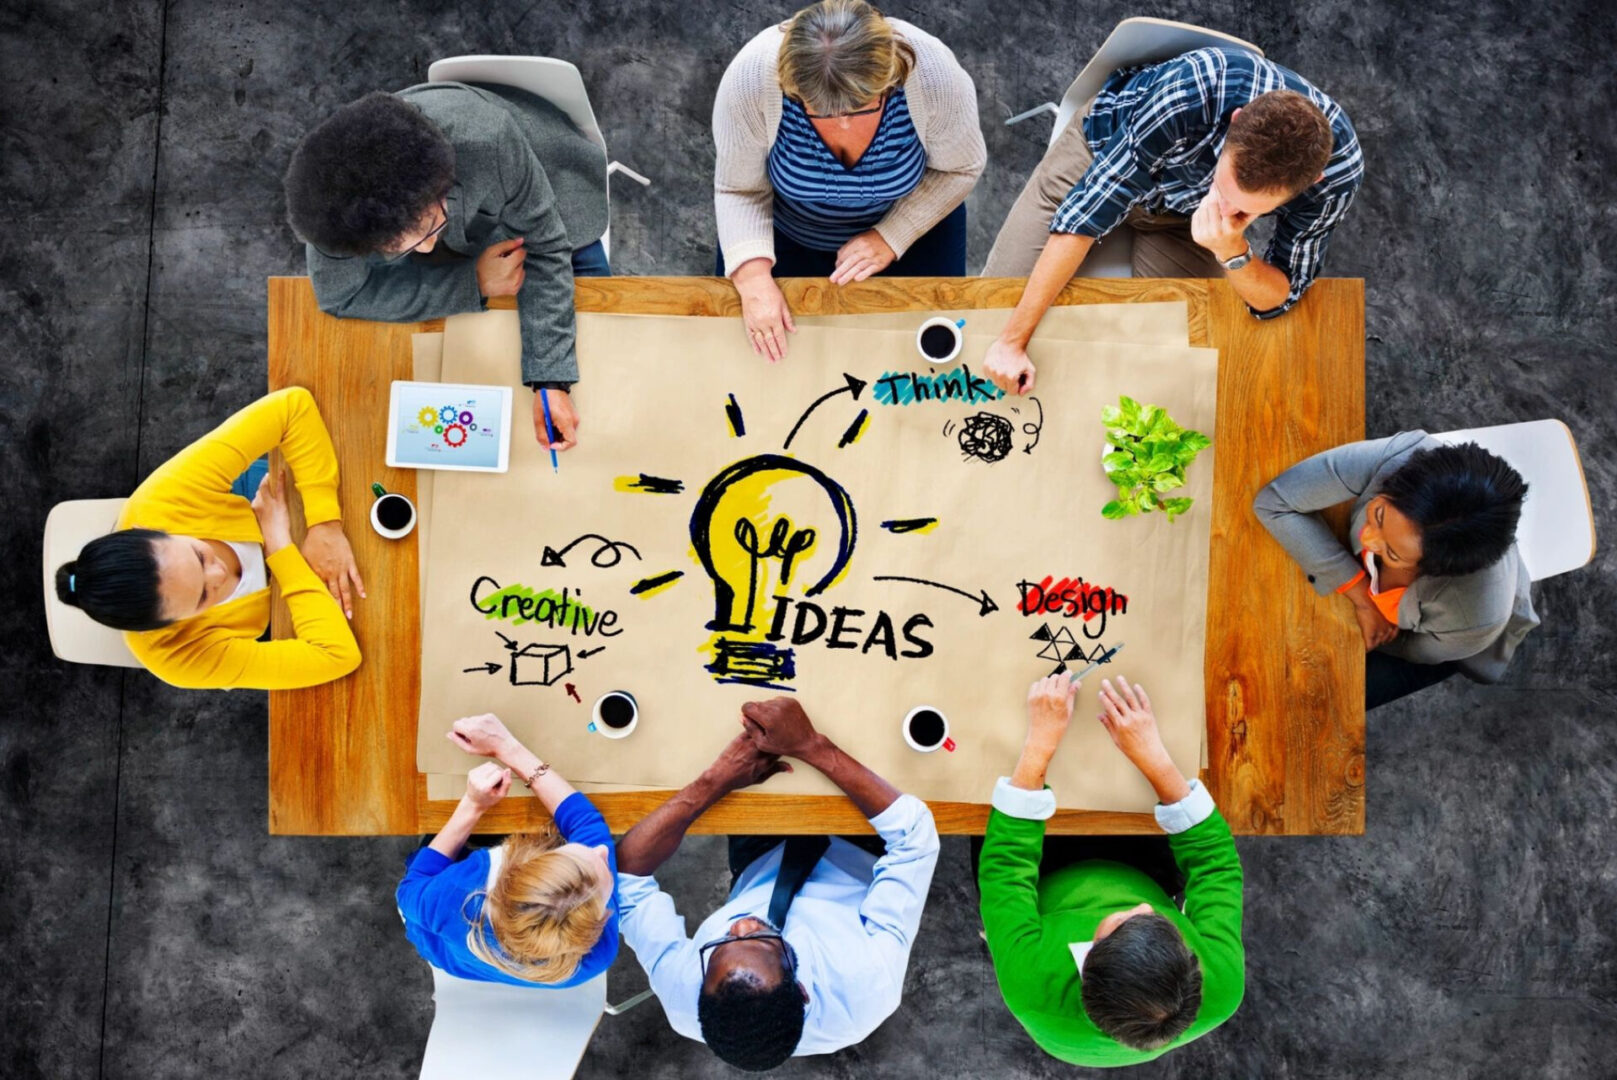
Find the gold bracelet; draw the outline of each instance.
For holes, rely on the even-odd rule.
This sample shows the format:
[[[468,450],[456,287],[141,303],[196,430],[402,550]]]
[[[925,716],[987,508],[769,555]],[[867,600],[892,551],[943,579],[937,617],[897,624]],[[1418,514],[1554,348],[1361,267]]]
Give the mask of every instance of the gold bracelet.
[[[535,787],[538,779],[548,773],[551,768],[550,764],[545,762],[541,761],[526,779],[527,786],[531,789]]]

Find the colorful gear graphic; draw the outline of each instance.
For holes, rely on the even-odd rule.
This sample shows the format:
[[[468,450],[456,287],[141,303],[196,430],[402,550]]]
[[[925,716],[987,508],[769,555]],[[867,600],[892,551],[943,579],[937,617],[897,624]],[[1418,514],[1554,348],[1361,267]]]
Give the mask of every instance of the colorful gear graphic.
[[[446,405],[438,411],[438,418],[442,423],[447,424],[453,423],[457,418],[457,411],[455,407]]]
[[[466,429],[460,423],[450,423],[443,430],[443,438],[446,445],[452,447],[458,447],[464,444],[467,439]]]
[[[434,429],[434,433],[439,435],[443,434],[444,430],[443,425],[435,425]]]
[[[436,423],[437,419],[437,413],[432,409],[427,407],[423,407],[418,414],[418,424],[423,427],[430,426]]]
[[[475,431],[478,429],[476,423],[472,423],[468,425],[470,431]]]
[[[473,420],[473,414],[469,411],[462,411],[459,415],[458,422],[463,425],[470,424]]]

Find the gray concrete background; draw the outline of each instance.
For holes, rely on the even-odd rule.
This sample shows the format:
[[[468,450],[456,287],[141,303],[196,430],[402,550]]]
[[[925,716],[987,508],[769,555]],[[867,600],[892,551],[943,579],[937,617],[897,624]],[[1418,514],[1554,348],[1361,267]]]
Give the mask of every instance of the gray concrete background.
[[[620,274],[705,274],[712,266],[709,107],[720,72],[738,46],[792,4],[342,2],[0,2],[0,57],[8,81],[0,118],[0,392],[0,585],[11,615],[0,623],[0,944],[0,1076],[12,1078],[414,1077],[431,1018],[430,977],[401,934],[389,898],[411,841],[274,839],[266,831],[266,706],[263,694],[177,692],[142,674],[59,664],[45,645],[36,557],[46,509],[58,499],[123,495],[157,463],[265,388],[265,277],[301,271],[301,251],[283,222],[278,178],[297,137],[332,108],[369,90],[418,82],[435,57],[480,52],[557,55],[581,66],[612,153],[656,181],[649,191],[619,180],[614,189],[614,261]],[[1120,3],[961,1],[887,6],[948,41],[976,81],[991,165],[969,202],[974,268],[1045,143],[1047,118],[1007,130],[1000,119],[1058,94],[1121,16],[1145,12],[1221,28],[1256,42],[1342,101],[1364,142],[1369,178],[1327,261],[1329,274],[1366,278],[1371,435],[1561,416],[1577,432],[1603,535],[1612,538],[1617,480],[1615,357],[1613,7],[1598,0],[1509,3],[1242,0],[1132,8]],[[1175,1077],[1611,1077],[1617,1000],[1612,623],[1617,577],[1609,544],[1591,567],[1536,589],[1543,621],[1501,687],[1450,683],[1371,716],[1367,747],[1367,834],[1361,838],[1244,840],[1249,978],[1244,1008],[1216,1034],[1128,1075]],[[1031,1078],[1079,1073],[1040,1054],[1001,1005],[977,927],[964,841],[947,840],[899,1012],[859,1048],[783,1067],[780,1076]],[[601,1025],[581,1077],[728,1075],[703,1047],[675,1036],[653,1003]],[[723,892],[722,843],[691,840],[666,875],[684,911],[701,917]],[[615,999],[645,985],[627,949],[611,980]]]

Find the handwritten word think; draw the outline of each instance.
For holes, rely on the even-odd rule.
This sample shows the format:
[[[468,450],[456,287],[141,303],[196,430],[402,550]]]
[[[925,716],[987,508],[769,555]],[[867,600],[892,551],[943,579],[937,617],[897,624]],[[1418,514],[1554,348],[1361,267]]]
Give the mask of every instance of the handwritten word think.
[[[1017,584],[1021,594],[1018,608],[1024,615],[1051,614],[1067,617],[1081,617],[1085,636],[1097,640],[1104,634],[1108,615],[1126,615],[1128,598],[1111,588],[1090,585],[1081,578],[1064,578],[1057,582],[1051,574],[1038,582],[1022,581]],[[1087,624],[1099,617],[1099,624],[1092,628]]]
[[[612,629],[618,618],[617,612],[608,610],[598,612],[584,605],[565,587],[559,595],[551,591],[537,592],[523,585],[502,586],[492,577],[480,576],[474,581],[469,598],[473,608],[490,619],[508,620],[516,624],[531,622],[564,631],[571,635],[612,637],[622,633],[622,628]]]
[[[1006,395],[987,378],[973,375],[965,363],[957,367],[929,374],[888,372],[875,381],[875,401],[885,405],[909,405],[917,402],[936,401],[956,401],[966,404],[973,404],[979,401],[994,401]]]

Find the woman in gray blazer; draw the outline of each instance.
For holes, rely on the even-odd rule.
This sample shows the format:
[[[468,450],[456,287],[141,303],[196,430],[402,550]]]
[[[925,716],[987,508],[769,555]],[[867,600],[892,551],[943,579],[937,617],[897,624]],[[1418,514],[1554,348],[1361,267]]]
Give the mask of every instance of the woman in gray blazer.
[[[569,394],[578,377],[575,349],[574,276],[610,274],[601,239],[608,225],[604,153],[548,101],[514,88],[444,82],[422,84],[391,94],[376,92],[342,107],[307,134],[295,151],[284,180],[289,223],[306,245],[307,263],[318,303],[329,315],[409,323],[483,309],[490,296],[516,296],[521,328],[523,381],[534,391],[533,412],[537,441],[551,447],[539,391],[547,393],[557,451],[574,446],[577,417]]]
[[[1526,483],[1504,460],[1474,444],[1448,445],[1418,430],[1383,439],[1350,444],[1313,456],[1282,473],[1257,496],[1253,506],[1261,522],[1297,562],[1320,595],[1341,594],[1352,603],[1368,651],[1366,708],[1373,708],[1437,682],[1458,671],[1479,682],[1499,681],[1517,645],[1539,621],[1532,607],[1529,574],[1514,544]],[[1348,544],[1341,543],[1318,512],[1351,499],[1353,508]]]

